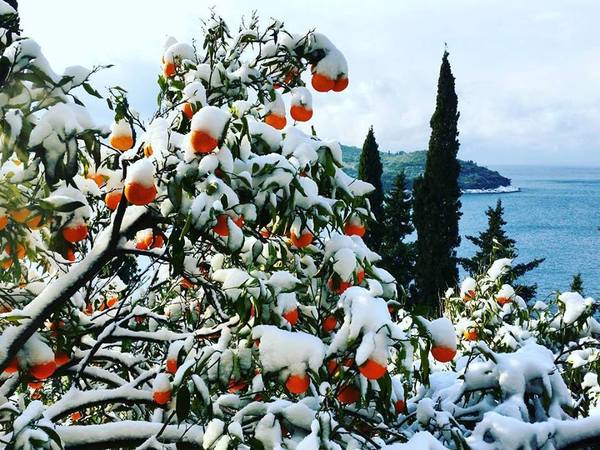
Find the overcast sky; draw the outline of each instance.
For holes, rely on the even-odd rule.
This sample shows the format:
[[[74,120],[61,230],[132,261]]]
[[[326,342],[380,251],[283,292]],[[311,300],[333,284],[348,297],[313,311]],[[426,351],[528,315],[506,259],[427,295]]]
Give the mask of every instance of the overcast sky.
[[[461,158],[488,164],[600,165],[600,0],[391,0],[387,1],[345,0],[266,1],[220,0],[111,0],[93,1],[67,0],[19,0],[24,34],[36,38],[56,71],[77,63],[86,66],[114,63],[115,67],[96,77],[96,87],[118,84],[129,90],[131,103],[146,117],[152,112],[156,96],[156,83],[162,46],[167,34],[182,40],[201,37],[200,17],[206,18],[212,5],[236,31],[240,17],[256,9],[263,18],[275,17],[283,20],[290,31],[301,33],[315,27],[328,36],[348,58],[350,85],[344,93],[314,94],[314,123],[320,136],[360,146],[371,123],[382,151],[426,149],[430,131],[428,122],[434,108],[437,76],[444,45],[447,41],[459,98]],[[94,108],[103,121],[110,119]]]

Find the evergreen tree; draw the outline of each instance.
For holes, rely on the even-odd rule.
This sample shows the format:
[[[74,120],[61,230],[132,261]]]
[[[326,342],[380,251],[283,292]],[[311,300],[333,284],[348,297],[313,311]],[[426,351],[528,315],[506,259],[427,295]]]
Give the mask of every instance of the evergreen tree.
[[[365,238],[367,245],[375,251],[380,251],[383,233],[383,221],[384,217],[383,206],[384,196],[381,178],[383,170],[377,143],[374,134],[373,127],[371,126],[365,139],[359,161],[358,170],[358,178],[372,184],[376,188],[368,197],[375,220],[375,222],[369,225]]]
[[[584,295],[583,286],[583,280],[581,274],[582,273],[576,273],[578,274],[574,275],[570,286],[570,290],[573,292],[577,292],[581,294],[582,295]]]
[[[412,201],[410,192],[406,190],[406,176],[404,170],[396,176],[394,185],[386,198],[384,209],[384,229],[382,251],[384,268],[392,274],[405,295],[408,291],[408,287],[414,276],[414,244],[405,242],[404,239],[414,231],[411,221],[411,213]]]
[[[517,257],[518,253],[515,240],[508,237],[504,228],[506,222],[503,217],[504,210],[501,200],[498,200],[495,208],[490,207],[486,212],[488,219],[488,226],[486,230],[482,232],[477,236],[467,236],[467,239],[477,246],[478,250],[472,258],[462,258],[460,262],[464,269],[473,275],[488,267],[495,260],[502,258],[509,258],[513,259]],[[545,260],[543,259],[536,259],[530,262],[513,265],[510,274],[509,279],[514,281],[526,273],[535,268]],[[514,286],[517,293],[526,300],[533,298],[536,293],[537,285],[522,285],[518,284]]]
[[[459,116],[455,88],[455,82],[446,51],[443,56],[438,83],[436,108],[430,122],[432,130],[424,174],[414,181],[414,192],[413,221],[417,232],[415,276],[416,286],[416,298],[423,313],[436,314],[439,304],[439,297],[447,288],[455,286],[458,280],[458,272],[456,262],[456,249],[460,242],[459,230],[460,208],[460,190],[458,182],[460,168],[457,158],[459,146],[457,124]]]

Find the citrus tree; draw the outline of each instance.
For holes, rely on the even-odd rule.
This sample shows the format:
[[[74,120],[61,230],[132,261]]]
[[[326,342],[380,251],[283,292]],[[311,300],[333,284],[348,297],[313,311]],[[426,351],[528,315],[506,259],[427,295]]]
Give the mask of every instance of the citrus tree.
[[[597,402],[597,382],[586,377],[589,388],[576,387],[583,371],[568,373],[568,355],[583,349],[592,364],[597,322],[592,322],[592,306],[585,310],[587,335],[571,353],[568,340],[576,332],[559,327],[547,311],[534,317],[507,286],[501,287],[487,275],[471,283],[461,298],[449,296],[447,316],[433,321],[409,315],[397,301],[395,283],[361,239],[373,218],[366,198],[373,186],[344,174],[340,144],[303,132],[297,125],[312,119],[312,96],[343,91],[349,83],[346,58],[322,33],[290,34],[278,20],[262,26],[254,15],[233,34],[219,17],[210,17],[196,46],[169,39],[163,51],[156,113],[145,121],[129,103],[124,88],[110,88],[106,101],[115,118],[110,128],[96,125],[83,104],[86,96],[101,97],[89,80],[95,71],[73,66],[55,74],[34,40],[19,36],[16,10],[0,0],[0,86],[1,157],[0,212],[1,265],[0,283],[0,446],[13,449],[84,448],[234,448],[269,449],[414,448],[483,448],[504,438],[489,432],[495,423],[512,420],[530,426],[519,436],[526,441],[551,429],[548,444],[570,444],[569,431],[590,426],[589,419],[566,422],[569,417],[585,416]],[[499,331],[511,327],[528,334],[507,348]],[[505,390],[506,366],[522,376],[522,389]],[[583,406],[574,407],[573,392],[586,400]],[[532,368],[514,364],[530,358]],[[544,389],[529,383],[540,378]],[[464,328],[466,317],[477,319]]]

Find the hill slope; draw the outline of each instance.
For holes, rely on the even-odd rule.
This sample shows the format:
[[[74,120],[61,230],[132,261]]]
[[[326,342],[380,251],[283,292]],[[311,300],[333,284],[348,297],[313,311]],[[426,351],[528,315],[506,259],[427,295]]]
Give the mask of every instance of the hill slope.
[[[390,153],[386,152],[380,152],[382,162],[384,171],[382,179],[384,190],[390,189],[396,174],[404,169],[406,173],[409,182],[424,172],[427,152],[422,151]],[[461,170],[459,181],[460,186],[462,190],[482,189],[487,190],[496,189],[502,187],[509,186],[511,182],[510,178],[503,177],[500,173],[478,165],[472,161],[464,161],[460,160]],[[356,147],[342,145],[343,154],[343,158],[348,167],[345,172],[356,177],[359,157],[362,150]]]

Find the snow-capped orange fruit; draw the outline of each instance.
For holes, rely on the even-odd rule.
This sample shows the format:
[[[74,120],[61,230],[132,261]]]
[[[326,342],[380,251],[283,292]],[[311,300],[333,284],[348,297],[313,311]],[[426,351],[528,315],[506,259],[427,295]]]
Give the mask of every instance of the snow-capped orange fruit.
[[[469,328],[464,331],[463,334],[464,339],[470,341],[476,341],[478,338],[478,332],[476,328]]]
[[[349,222],[344,225],[344,233],[349,236],[355,235],[361,237],[363,237],[366,231],[365,227],[359,224],[356,224]]]
[[[432,346],[431,353],[435,360],[444,363],[448,362],[453,360],[456,354],[456,350],[452,348],[443,346]]]
[[[172,394],[170,390],[168,391],[157,391],[153,392],[153,399],[156,404],[160,405],[164,405],[168,403],[171,399]]]
[[[10,374],[15,373],[19,371],[19,364],[17,358],[12,358],[9,362],[7,366],[5,367],[4,372]]]
[[[30,367],[30,374],[35,378],[39,380],[44,380],[51,376],[55,372],[57,367],[55,362],[56,361],[53,360],[42,363],[35,364]]]
[[[144,156],[147,158],[153,155],[154,152],[151,144],[150,143],[146,143],[143,148]]]
[[[222,237],[226,237],[229,235],[228,220],[229,216],[226,214],[220,214],[217,218],[217,224],[212,228],[215,233]],[[231,220],[241,229],[244,225],[245,221],[243,215],[241,215],[236,218]]]
[[[86,224],[78,224],[80,225],[67,226],[62,229],[62,234],[65,241],[72,243],[76,243],[81,241],[87,238],[88,234],[88,228]]]
[[[175,374],[177,370],[178,367],[177,360],[176,358],[168,358],[166,364],[166,370],[168,373]]]
[[[299,312],[297,307],[293,309],[283,313],[282,316],[285,319],[291,324],[289,325],[295,326],[297,323],[299,319]]]
[[[1,215],[0,218],[0,231],[4,230],[6,227],[8,223],[8,216],[6,215]]]
[[[156,186],[153,184],[149,186],[133,181],[126,184],[124,192],[128,202],[134,205],[141,206],[147,205],[151,203],[156,198],[157,192]]]
[[[285,116],[281,116],[276,114],[270,113],[265,117],[264,121],[269,125],[275,128],[280,130],[284,128],[285,128],[287,122]]]
[[[101,174],[95,173],[88,173],[87,178],[93,180],[99,188],[100,187],[104,184],[105,179],[104,178]]]
[[[340,92],[346,89],[349,83],[349,79],[345,76],[340,76],[334,83],[332,90],[336,92]]]
[[[323,324],[322,326],[324,331],[328,333],[332,331],[336,328],[337,324],[337,320],[334,315],[329,315],[324,319]]]
[[[176,73],[176,68],[175,64],[171,62],[168,62],[163,65],[163,74],[165,78],[173,77]]]
[[[371,380],[376,380],[384,376],[387,372],[387,368],[383,365],[376,361],[372,359],[368,359],[364,364],[362,364],[359,368],[360,373],[368,379]]]
[[[22,260],[26,255],[26,247],[19,243],[17,243],[15,252],[14,253],[17,257],[18,260]],[[13,250],[10,244],[6,244],[5,248],[4,249],[7,254],[11,255],[13,254]]]
[[[30,216],[31,212],[28,208],[23,208],[9,212],[10,217],[16,222],[19,223],[25,223],[29,216]]]
[[[305,232],[303,233],[298,237],[294,231],[293,231],[291,232],[290,233],[290,239],[293,245],[297,248],[302,248],[306,247],[312,243],[313,239],[313,234],[309,232]]]
[[[182,111],[186,118],[190,119],[193,117],[194,113],[194,109],[192,104],[188,102],[187,102],[183,105],[182,110]]]
[[[120,135],[111,134],[109,137],[109,142],[110,146],[118,150],[122,151],[126,151],[132,148],[134,144],[133,136],[130,134],[118,134]]]
[[[292,105],[290,109],[290,114],[294,120],[300,122],[304,122],[308,121],[312,118],[313,114],[313,110],[302,105]]]
[[[508,297],[499,296],[498,298],[497,296],[497,301],[500,306],[504,306],[505,304],[510,303],[512,302],[512,298]]]
[[[160,234],[155,234],[152,232],[147,232],[149,233],[144,233],[143,237],[137,240],[136,245],[136,249],[143,250],[147,250],[153,248],[159,248],[163,247],[164,243],[164,237]]]
[[[106,302],[107,307],[110,308],[114,307],[118,302],[118,297],[116,296],[111,296]]]
[[[356,387],[348,385],[344,385],[340,390],[337,396],[338,401],[343,404],[352,404],[357,402],[361,397],[361,393]]]
[[[310,380],[307,374],[300,375],[298,374],[290,375],[286,381],[286,387],[289,392],[293,394],[297,394],[297,395],[305,393],[308,389],[310,384]]]
[[[327,286],[330,291],[338,295],[340,295],[344,292],[350,287],[352,286],[351,282],[343,280],[340,280],[336,278],[332,277],[330,277],[327,283]]]
[[[394,404],[395,412],[398,414],[407,412],[406,411],[406,404],[404,400],[397,400]]]
[[[105,203],[107,207],[111,210],[115,210],[120,202],[122,197],[122,191],[120,190],[109,191],[105,196]]]
[[[325,75],[321,74],[317,72],[312,75],[311,84],[314,89],[319,92],[327,92],[333,89],[335,85],[335,81]]]
[[[217,148],[218,144],[218,139],[214,138],[208,133],[204,131],[200,130],[196,130],[191,132],[190,138],[190,142],[193,149],[196,154],[203,154],[210,153]]]

